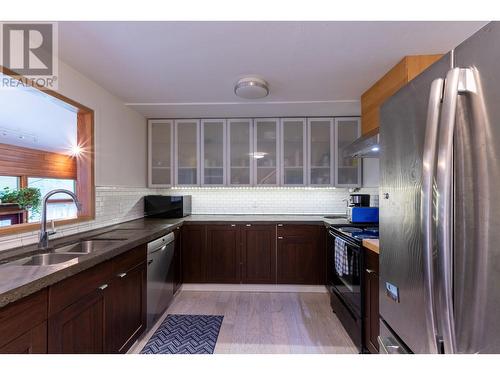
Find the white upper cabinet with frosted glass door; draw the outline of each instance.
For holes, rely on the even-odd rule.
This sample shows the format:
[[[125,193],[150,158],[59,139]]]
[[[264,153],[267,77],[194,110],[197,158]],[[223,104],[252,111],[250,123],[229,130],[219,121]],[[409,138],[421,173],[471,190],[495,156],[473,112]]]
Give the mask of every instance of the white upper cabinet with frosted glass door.
[[[200,120],[184,119],[182,120],[175,120],[175,185],[192,186],[200,185],[200,172],[199,168],[200,162],[199,152],[200,132]]]
[[[173,132],[174,124],[173,120],[148,120],[148,185],[151,187],[168,187],[172,185],[173,173]]]
[[[277,186],[280,184],[279,173],[279,168],[278,164],[279,160],[279,119],[271,118],[273,119],[254,119],[254,146],[253,153],[255,177],[255,185],[260,186]]]
[[[334,119],[332,118],[308,118],[308,125],[308,184],[311,186],[333,186],[334,180]]]
[[[281,185],[286,186],[303,186],[307,184],[306,165],[306,157],[307,141],[306,122],[305,118],[282,118],[280,124],[281,151],[280,162],[280,175]]]
[[[201,123],[201,184],[205,186],[223,186],[226,182],[226,120],[220,119],[203,119]]]
[[[339,187],[361,187],[362,180],[361,159],[351,157],[344,153],[344,149],[361,135],[360,119],[357,117],[347,117],[345,118],[335,118],[336,162],[335,185]]]
[[[251,186],[253,182],[253,150],[252,125],[253,121],[250,119],[227,119],[227,151],[228,157],[227,166],[227,184],[233,186]]]

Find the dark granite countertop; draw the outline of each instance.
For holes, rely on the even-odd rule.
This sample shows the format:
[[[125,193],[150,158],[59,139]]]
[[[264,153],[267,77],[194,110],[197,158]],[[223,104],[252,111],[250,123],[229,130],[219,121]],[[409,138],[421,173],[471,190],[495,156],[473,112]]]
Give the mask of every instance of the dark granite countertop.
[[[40,290],[123,253],[135,247],[149,242],[170,232],[175,228],[184,223],[211,222],[209,223],[238,222],[267,223],[271,222],[294,223],[311,223],[323,225],[347,224],[347,220],[342,218],[328,219],[322,216],[308,215],[193,215],[184,218],[176,219],[154,219],[144,218],[118,224],[51,240],[50,244],[52,248],[59,247],[86,239],[97,238],[101,239],[112,238],[126,238],[119,241],[115,241],[103,250],[81,255],[77,258],[66,262],[48,266],[31,266],[8,263],[1,263],[14,258],[21,258],[40,253],[36,244],[21,247],[0,252],[0,308],[1,307]]]

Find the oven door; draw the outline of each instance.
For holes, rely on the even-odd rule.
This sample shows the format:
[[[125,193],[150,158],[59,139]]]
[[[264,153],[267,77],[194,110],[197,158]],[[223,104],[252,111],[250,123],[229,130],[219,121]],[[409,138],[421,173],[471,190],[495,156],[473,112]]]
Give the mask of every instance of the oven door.
[[[329,229],[329,263],[330,287],[334,288],[337,294],[358,316],[361,316],[361,306],[362,302],[361,289],[361,282],[362,258],[361,247],[355,242]]]

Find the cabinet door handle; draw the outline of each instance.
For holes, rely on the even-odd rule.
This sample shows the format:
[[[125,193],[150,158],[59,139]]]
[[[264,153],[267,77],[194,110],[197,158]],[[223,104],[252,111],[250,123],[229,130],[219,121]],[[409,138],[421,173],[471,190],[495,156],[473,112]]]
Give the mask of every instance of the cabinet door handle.
[[[108,284],[104,284],[98,287],[99,290],[103,290],[107,288],[108,286]]]
[[[284,237],[280,236],[279,235],[278,240],[282,240],[283,238]]]
[[[121,273],[117,274],[117,277],[122,278],[123,278],[127,275],[126,271],[125,273]]]
[[[366,272],[370,274],[375,273],[376,273],[376,271],[371,269],[366,269]]]
[[[281,224],[277,224],[278,227],[283,227],[283,224],[279,223]]]
[[[235,224],[231,224],[231,227],[235,227],[237,225]]]
[[[246,227],[251,227],[251,224],[246,224]]]

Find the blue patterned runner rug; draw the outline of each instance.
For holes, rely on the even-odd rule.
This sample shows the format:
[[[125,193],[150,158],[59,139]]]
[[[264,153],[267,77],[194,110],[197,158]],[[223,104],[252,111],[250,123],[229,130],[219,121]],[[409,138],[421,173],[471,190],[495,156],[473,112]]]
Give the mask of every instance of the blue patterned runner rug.
[[[223,319],[223,316],[207,315],[168,315],[145,346],[140,354],[213,354]]]

